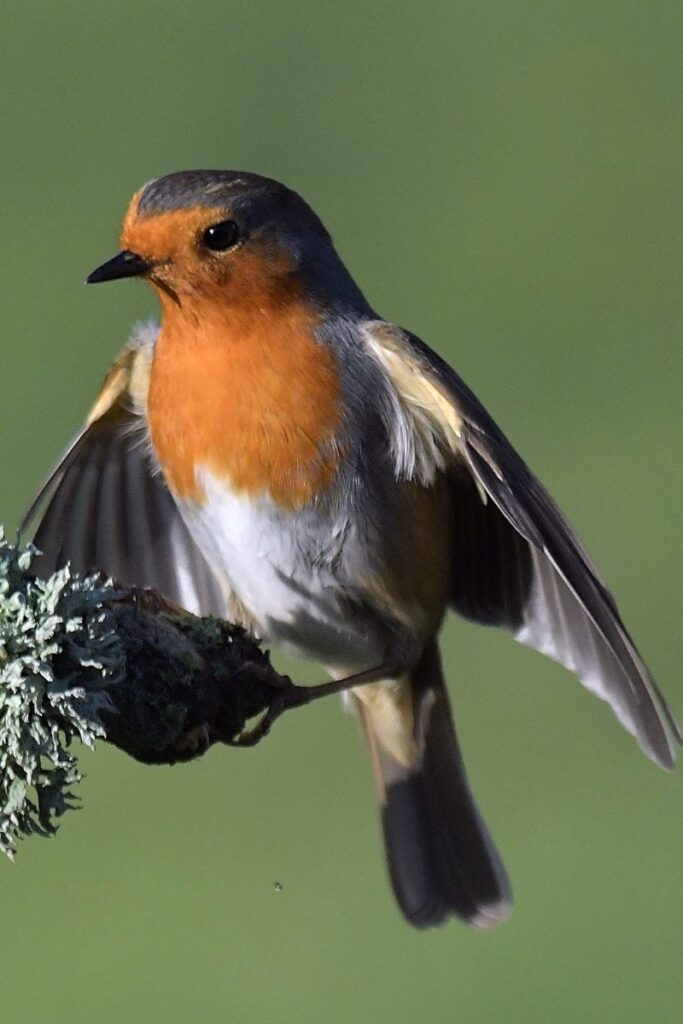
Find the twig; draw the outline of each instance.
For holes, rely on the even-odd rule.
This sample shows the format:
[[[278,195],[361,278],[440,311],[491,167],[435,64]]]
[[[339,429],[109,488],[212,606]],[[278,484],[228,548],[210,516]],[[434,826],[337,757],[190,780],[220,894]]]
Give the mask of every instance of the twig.
[[[102,576],[79,577],[64,568],[45,581],[35,578],[30,571],[33,548],[21,550],[7,542],[0,528],[0,851],[13,857],[19,838],[31,834],[54,835],[57,818],[76,805],[71,787],[82,778],[71,744],[75,738],[93,748],[97,737],[111,743],[142,762],[172,764],[197,758],[217,741],[237,746],[253,745],[265,735],[275,718],[288,708],[309,702],[310,692],[274,670],[266,653],[239,627],[214,618],[198,618],[173,605],[153,591],[123,590]],[[247,722],[259,714],[263,718],[251,732],[245,731]]]

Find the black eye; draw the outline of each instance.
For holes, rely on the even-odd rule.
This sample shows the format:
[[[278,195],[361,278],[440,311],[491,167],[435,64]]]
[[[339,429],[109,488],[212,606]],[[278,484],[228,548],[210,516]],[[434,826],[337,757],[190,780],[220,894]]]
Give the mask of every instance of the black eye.
[[[202,242],[205,247],[214,252],[222,252],[234,246],[239,239],[239,228],[236,222],[232,220],[226,220],[209,227],[205,230],[202,236]]]

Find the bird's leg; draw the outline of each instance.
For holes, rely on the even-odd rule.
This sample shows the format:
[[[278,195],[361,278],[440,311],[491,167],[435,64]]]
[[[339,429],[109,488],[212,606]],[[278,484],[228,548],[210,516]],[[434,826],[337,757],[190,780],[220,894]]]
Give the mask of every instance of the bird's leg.
[[[274,723],[283,713],[291,708],[310,703],[319,698],[351,689],[356,687],[396,675],[396,666],[386,662],[381,665],[343,678],[312,686],[300,686],[293,683],[287,677],[283,677],[281,690],[253,729],[246,731],[229,741],[229,745],[247,747],[254,746],[269,733]]]
[[[395,662],[385,661],[380,665],[337,680],[302,688],[309,694],[307,702],[332,694],[341,693],[359,686],[385,679],[394,678],[402,673],[404,669],[398,666]]]

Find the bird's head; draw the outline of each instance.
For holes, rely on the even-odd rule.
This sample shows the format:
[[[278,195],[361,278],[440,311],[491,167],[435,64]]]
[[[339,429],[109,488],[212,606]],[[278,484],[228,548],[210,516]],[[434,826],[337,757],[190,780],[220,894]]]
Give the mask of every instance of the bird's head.
[[[171,174],[148,183],[133,198],[126,213],[121,236],[121,252],[89,275],[88,284],[128,277],[145,277],[156,287],[164,304],[182,305],[195,299],[216,298],[223,302],[259,302],[267,295],[269,300],[285,301],[289,295],[300,295],[303,287],[320,304],[357,304],[364,301],[336,253],[331,238],[318,217],[299,195],[276,181],[252,173],[232,171],[190,171]]]

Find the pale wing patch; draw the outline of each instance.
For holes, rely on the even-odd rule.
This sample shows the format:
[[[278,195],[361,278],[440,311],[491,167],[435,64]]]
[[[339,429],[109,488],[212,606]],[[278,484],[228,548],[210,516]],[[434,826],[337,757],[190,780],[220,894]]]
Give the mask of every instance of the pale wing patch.
[[[86,426],[89,426],[100,418],[125,396],[132,407],[132,411],[138,416],[142,417],[146,416],[147,398],[149,388],[154,347],[158,335],[159,327],[153,320],[145,324],[138,325],[130,339],[108,371],[99,394],[86,419]]]
[[[156,321],[152,320],[137,325],[127,347],[134,352],[134,358],[130,370],[130,379],[128,385],[129,396],[134,412],[142,417],[146,417],[147,401],[151,377],[152,364],[154,349],[159,333],[159,326]]]
[[[437,472],[445,467],[448,455],[457,454],[462,450],[462,420],[452,401],[424,373],[419,361],[405,344],[400,331],[383,322],[373,322],[367,326],[364,334],[368,350],[385,374],[390,405],[386,421],[397,478],[418,479],[423,485],[431,485]]]

